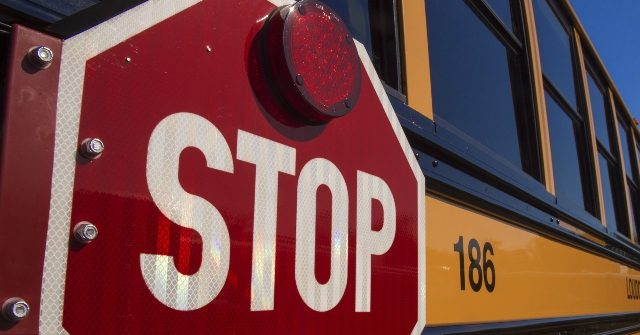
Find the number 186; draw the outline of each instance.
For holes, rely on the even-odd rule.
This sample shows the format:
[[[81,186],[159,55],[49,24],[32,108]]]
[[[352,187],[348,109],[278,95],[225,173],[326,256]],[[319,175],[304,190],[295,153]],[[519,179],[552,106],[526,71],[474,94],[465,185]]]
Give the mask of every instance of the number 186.
[[[483,285],[483,281],[488,292],[493,292],[496,280],[496,272],[493,262],[488,258],[488,254],[494,256],[494,251],[492,245],[488,242],[484,243],[481,254],[479,242],[473,238],[468,241],[467,252],[470,263],[468,269],[468,277],[471,288],[476,292],[480,291]],[[465,272],[465,262],[464,241],[463,236],[459,236],[458,240],[453,246],[453,250],[459,254],[460,276],[460,289],[465,290],[466,279]]]

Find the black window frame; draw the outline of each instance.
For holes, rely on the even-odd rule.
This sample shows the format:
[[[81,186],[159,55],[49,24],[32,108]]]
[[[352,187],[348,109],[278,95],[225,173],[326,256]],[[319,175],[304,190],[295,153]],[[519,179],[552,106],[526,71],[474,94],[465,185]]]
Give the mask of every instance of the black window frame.
[[[538,184],[536,188],[542,188],[545,180],[542,164],[542,150],[540,144],[540,134],[536,102],[534,91],[533,73],[529,42],[526,33],[524,6],[521,0],[511,0],[510,5],[512,17],[513,27],[508,27],[485,0],[459,0],[465,3],[487,29],[505,48],[509,54],[517,55],[518,60],[514,62],[513,57],[509,56],[507,65],[512,91],[512,99],[514,106],[519,151],[522,168],[515,166],[504,157],[499,154],[449,123],[436,120],[439,132],[449,137],[452,142],[458,143],[467,152],[473,151],[482,153],[484,161],[494,166],[499,173],[527,185]],[[434,120],[438,112],[434,109]]]

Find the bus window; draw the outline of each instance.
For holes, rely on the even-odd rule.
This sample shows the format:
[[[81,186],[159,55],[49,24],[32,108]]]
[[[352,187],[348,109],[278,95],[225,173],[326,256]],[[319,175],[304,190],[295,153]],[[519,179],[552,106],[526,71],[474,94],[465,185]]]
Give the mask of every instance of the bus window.
[[[576,86],[572,48],[572,39],[565,24],[546,0],[534,0],[533,3],[543,74],[547,94],[546,103],[550,133],[550,139],[555,186],[558,202],[566,203],[577,206],[591,213],[595,213],[595,202],[589,160],[586,138],[587,131],[582,111],[578,109],[576,98]],[[553,134],[554,129],[561,129],[559,124],[553,123],[571,121],[573,131]],[[575,180],[580,180],[577,185]],[[570,149],[567,143],[571,143]],[[574,176],[567,180],[570,175]]]
[[[400,56],[401,51],[399,21],[397,0],[369,0],[369,13],[371,17],[372,55],[372,60],[381,79],[385,84],[393,88],[399,92],[404,93]]]
[[[622,161],[624,162],[626,176],[622,179],[626,182],[627,190],[627,202],[631,216],[630,219],[634,221],[637,226],[636,208],[638,204],[636,203],[638,190],[637,183],[638,174],[636,170],[637,166],[631,162],[636,161],[632,158],[635,152],[631,151],[632,146],[630,140],[630,134],[628,124],[624,119],[622,115],[618,114],[618,132],[620,139],[620,145]],[[631,238],[631,232],[630,227],[626,227],[624,236]],[[618,113],[622,113],[622,109],[616,103],[616,109]]]
[[[505,25],[507,27],[511,29],[513,28],[512,15],[512,8],[511,3],[510,5],[511,0],[485,0],[489,5],[489,6]]]
[[[629,204],[631,217],[634,223],[635,229],[635,240],[637,244],[639,239],[640,235],[638,235],[638,229],[640,228],[639,221],[639,202],[640,200],[638,196],[638,189],[634,186],[630,185],[627,191],[627,203]]]
[[[370,20],[367,0],[325,0],[323,2],[330,6],[345,22],[354,38],[363,44],[365,48],[369,51],[371,50],[371,43]]]
[[[628,127],[627,127],[626,123],[622,122],[622,117],[620,114],[618,117],[618,130],[620,138],[621,150],[621,155],[623,159],[625,170],[627,176],[630,180],[634,180],[634,172],[633,174],[634,169],[632,166],[631,154],[630,150],[629,139]],[[615,108],[619,111],[621,109]]]
[[[616,194],[614,191],[618,182],[612,172],[615,171],[614,167],[608,159],[600,152],[599,157],[600,170],[602,185],[602,189],[604,204],[604,216],[606,219],[607,227],[609,231],[618,231],[624,235],[628,236],[628,230],[625,234],[625,225],[617,220],[623,216],[617,214],[620,212],[616,207]]]
[[[616,143],[610,120],[612,115],[609,112],[611,108],[607,98],[606,91],[601,83],[600,77],[595,75],[591,63],[587,62],[587,71],[586,75],[587,79],[587,87],[594,124],[597,149],[600,165],[600,176],[603,190],[602,193],[604,204],[604,208],[600,209],[600,216],[604,221],[610,231],[617,231],[628,237],[630,236],[626,218],[624,214],[624,201],[626,197],[620,183],[621,179],[618,172],[619,162],[615,153],[618,150],[612,150],[612,143]]]
[[[580,122],[571,118],[570,114],[566,113],[551,96],[547,92],[545,101],[546,101],[552,155],[557,198],[568,199],[575,204],[584,204],[584,188],[581,176],[580,169],[579,141],[578,140],[580,132]]]
[[[488,8],[484,1],[440,0],[429,0],[426,4],[434,118],[436,123],[469,137],[516,168],[527,173],[536,179],[541,180],[539,164],[536,122],[530,98],[531,94],[530,76],[527,71],[524,43],[504,24],[507,19],[494,16],[504,14],[504,5],[511,6],[517,2],[506,3],[492,2],[495,10]]]
[[[640,167],[640,141],[636,136],[636,141],[635,141],[637,145],[636,148],[636,163],[635,165],[637,168]]]
[[[632,187],[628,187],[630,206],[633,213],[632,218],[634,220],[636,237],[636,243],[640,244],[640,191],[639,183],[637,178],[640,178],[638,174]],[[640,160],[640,147],[636,146],[635,155],[636,158],[634,166],[638,169],[638,163]],[[636,143],[638,143],[638,139],[636,137]],[[635,171],[639,172],[638,170]]]
[[[606,106],[603,93],[599,86],[597,85],[590,72],[587,73],[589,95],[596,134],[596,138],[606,151],[610,151],[608,124],[607,125]]]
[[[382,81],[389,87],[403,94],[403,83],[402,68],[400,56],[400,37],[398,7],[396,0],[326,0],[325,3],[335,10],[346,23],[355,38],[362,43],[369,53],[375,68]]]
[[[565,26],[556,15],[546,0],[533,0],[534,7],[535,19],[539,44],[542,69],[545,76],[561,94],[565,101],[574,109],[576,109],[576,99],[571,40],[570,35]]]

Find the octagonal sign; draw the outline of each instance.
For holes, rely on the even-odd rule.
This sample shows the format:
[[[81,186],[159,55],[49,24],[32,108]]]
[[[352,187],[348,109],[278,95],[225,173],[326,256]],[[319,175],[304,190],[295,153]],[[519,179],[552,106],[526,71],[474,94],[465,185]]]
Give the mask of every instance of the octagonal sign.
[[[345,103],[349,111],[329,120],[307,122],[283,98],[276,98],[261,53],[265,20],[281,4],[277,1],[191,1],[151,0],[64,42],[59,89],[51,212],[47,238],[40,325],[41,333],[172,333],[234,334],[371,333],[401,334],[422,332],[425,313],[424,178],[363,46],[355,41],[360,64],[357,99]],[[100,234],[89,244],[73,240],[73,228],[88,222],[96,226]],[[99,157],[86,158],[76,152],[89,139],[101,139],[105,149]]]

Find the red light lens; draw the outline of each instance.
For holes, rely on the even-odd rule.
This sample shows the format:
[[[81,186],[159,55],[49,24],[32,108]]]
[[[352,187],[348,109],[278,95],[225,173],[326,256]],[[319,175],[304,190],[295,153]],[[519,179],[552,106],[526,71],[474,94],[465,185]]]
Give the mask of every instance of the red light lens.
[[[303,0],[293,5],[280,9],[272,15],[267,26],[267,42],[265,46],[269,59],[271,74],[278,84],[279,92],[297,113],[312,122],[325,122],[348,113],[356,103],[360,88],[360,60],[353,40],[345,24],[332,9],[318,1],[312,0]]]

